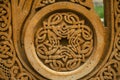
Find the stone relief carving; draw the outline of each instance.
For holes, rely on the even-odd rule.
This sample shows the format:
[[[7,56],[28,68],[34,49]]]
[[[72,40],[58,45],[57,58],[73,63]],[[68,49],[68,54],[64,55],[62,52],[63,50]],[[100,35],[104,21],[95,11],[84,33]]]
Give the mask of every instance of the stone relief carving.
[[[86,1],[88,0],[64,0],[64,1],[76,3],[81,5],[89,9],[94,7],[93,6],[92,0]],[[56,2],[60,2],[62,0],[39,0],[37,4],[36,8],[41,8],[54,3]]]
[[[24,69],[21,64],[19,60],[16,55],[15,49],[13,43],[12,36],[13,32],[12,32],[13,30],[11,22],[11,4],[9,0],[1,0],[0,3],[0,80],[13,80],[17,79],[18,80],[18,79],[23,80],[27,80],[25,79],[31,80],[35,78],[33,77],[32,79],[32,75],[28,72],[25,70]]]
[[[120,13],[119,11],[120,9],[119,8],[120,4],[119,6],[120,1],[119,0],[113,1],[110,2],[114,4],[114,9],[113,7],[114,11],[114,15],[113,13],[115,23],[114,21],[114,24],[115,28],[114,26],[114,32],[115,36],[114,34],[115,39],[114,37],[114,41],[113,45],[114,43],[112,50],[110,58],[108,59],[108,63],[107,61],[103,68],[99,71],[97,75],[96,76],[98,77],[92,78],[90,79],[93,80],[108,80],[106,79],[113,80],[119,80],[120,78],[120,53],[119,55],[120,51],[120,48],[119,50],[120,43],[119,45],[120,38],[119,33],[120,35],[120,30],[119,25],[120,27],[119,22],[120,21],[119,18]]]
[[[70,71],[75,69],[79,67],[82,63],[86,62],[86,58],[90,56],[90,55],[93,50],[93,32],[90,28],[89,26],[85,25],[86,20],[80,20],[80,19],[77,14],[72,13],[68,12],[66,13],[56,13],[48,17],[47,20],[43,21],[43,27],[39,29],[38,30],[35,37],[36,51],[41,60],[45,60],[43,62],[44,64],[48,64],[51,69],[58,71]]]
[[[36,29],[34,33],[33,41],[36,53],[38,57],[42,63],[53,71],[60,72],[68,72],[67,74],[72,71],[77,70],[75,69],[80,68],[85,64],[90,65],[87,63],[91,58],[92,60],[91,56],[94,56],[94,49],[97,43],[96,39],[97,35],[93,35],[97,32],[94,32],[94,28],[91,28],[91,25],[87,25],[86,22],[90,22],[87,19],[87,21],[80,17],[78,14],[67,11],[54,12],[54,10],[53,9],[53,13],[49,13],[49,16],[47,16],[43,19],[41,20],[40,27],[37,25]],[[16,34],[20,34],[25,35],[24,31],[26,31],[26,28],[21,28],[27,26],[28,26],[29,23],[31,19],[37,12],[33,10],[37,9],[35,4],[39,4],[37,0],[19,0],[21,1],[15,0],[0,0],[0,79],[3,80],[49,80],[49,78],[41,74],[36,71],[36,68],[33,70],[34,67],[29,64],[29,60],[25,60],[25,58],[27,59],[25,56],[26,55],[23,48],[24,47],[23,40],[21,36],[17,36]],[[113,43],[111,51],[109,54],[108,59],[106,55],[106,60],[107,58],[106,62],[97,60],[100,62],[98,64],[104,62],[104,66],[103,64],[100,69],[98,67],[94,67],[98,69],[99,70],[91,70],[96,73],[94,75],[91,71],[87,76],[82,75],[84,76],[77,79],[80,80],[119,80],[120,78],[120,47],[119,49],[120,43],[119,44],[120,36],[120,27],[119,29],[120,23],[120,12],[119,5],[120,1],[118,0],[114,0],[111,6],[113,8],[114,12],[112,16],[114,18],[113,22],[114,26],[113,33],[114,31],[113,39]],[[54,0],[45,0],[41,2],[45,4],[42,8],[49,4],[50,5],[53,3],[58,3]],[[82,1],[83,0],[71,0],[71,2],[76,2],[72,4],[79,3],[83,6],[84,5]],[[85,8],[88,9],[88,4],[85,4]],[[71,77],[70,76],[71,80],[75,80],[76,79]],[[70,80],[66,78],[64,77],[62,78],[66,80]],[[23,54],[24,58],[20,58]],[[36,18],[33,22],[35,22]],[[21,52],[19,50],[20,48]],[[95,31],[97,30],[96,28]],[[22,32],[24,33],[19,33]],[[82,72],[77,72],[80,73]]]

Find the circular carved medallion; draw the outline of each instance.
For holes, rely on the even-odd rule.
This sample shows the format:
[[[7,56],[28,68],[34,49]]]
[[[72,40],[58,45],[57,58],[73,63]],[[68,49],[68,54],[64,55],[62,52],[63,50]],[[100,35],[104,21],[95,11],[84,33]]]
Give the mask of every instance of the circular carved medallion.
[[[29,23],[28,27],[26,29],[24,38],[24,42],[25,46],[24,46],[27,57],[32,66],[37,72],[43,76],[53,80],[68,80],[73,79],[75,80],[85,76],[86,75],[92,71],[97,65],[102,55],[103,48],[104,44],[104,41],[102,23],[96,18],[97,16],[91,11],[79,5],[68,2],[58,2],[60,3],[55,3],[45,7],[36,13],[36,14]]]
[[[91,28],[84,23],[89,21],[83,20],[85,19],[80,19],[79,16],[72,12],[62,12],[60,13],[55,13],[51,15],[46,19],[47,18],[44,18],[45,20],[41,22],[42,24],[43,25],[39,25],[39,29],[38,29],[36,34],[35,35],[35,44],[36,52],[39,57],[44,64],[50,68],[57,71],[70,71],[75,69],[79,67],[80,67],[81,64],[86,62],[86,58],[90,55],[93,50],[93,32]]]

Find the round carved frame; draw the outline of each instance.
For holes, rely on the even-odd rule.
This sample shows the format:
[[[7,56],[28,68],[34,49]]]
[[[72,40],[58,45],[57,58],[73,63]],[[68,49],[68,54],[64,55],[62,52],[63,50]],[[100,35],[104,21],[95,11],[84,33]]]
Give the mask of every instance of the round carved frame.
[[[29,23],[28,27],[26,29],[24,38],[24,42],[25,46],[24,45],[25,51],[25,52],[30,63],[35,70],[39,73],[45,77],[50,78],[48,79],[63,80],[66,79],[64,80],[74,79],[78,79],[82,77],[83,77],[88,74],[96,67],[100,60],[103,53],[104,41],[104,31],[102,23],[97,18],[96,14],[89,10],[79,5],[68,2],[60,2],[58,3],[52,4],[46,7],[45,7],[36,13],[36,14],[31,20]],[[43,17],[48,14],[57,10],[68,10],[77,12],[85,16],[91,23],[93,27],[95,32],[94,32],[96,36],[95,35],[96,42],[94,42],[95,44],[95,48],[96,48],[93,52],[89,59],[82,65],[78,68],[72,71],[64,72],[58,72],[50,69],[43,64],[39,59],[36,53],[34,45],[34,37],[36,26],[38,23],[42,18]],[[97,27],[98,26],[100,27]]]

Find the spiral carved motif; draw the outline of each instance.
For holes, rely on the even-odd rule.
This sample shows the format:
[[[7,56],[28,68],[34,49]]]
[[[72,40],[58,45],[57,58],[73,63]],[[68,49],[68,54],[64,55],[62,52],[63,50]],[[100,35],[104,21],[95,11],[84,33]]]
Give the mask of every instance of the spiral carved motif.
[[[89,26],[85,25],[85,20],[80,20],[80,18],[76,14],[69,12],[65,12],[67,13],[57,13],[53,14],[47,18],[47,19],[43,21],[43,27],[40,27],[37,31],[35,35],[35,42],[36,52],[40,59],[45,65],[54,70],[57,71],[63,72],[64,71],[71,71],[76,69],[82,65],[91,54],[93,50],[93,32],[91,28]]]

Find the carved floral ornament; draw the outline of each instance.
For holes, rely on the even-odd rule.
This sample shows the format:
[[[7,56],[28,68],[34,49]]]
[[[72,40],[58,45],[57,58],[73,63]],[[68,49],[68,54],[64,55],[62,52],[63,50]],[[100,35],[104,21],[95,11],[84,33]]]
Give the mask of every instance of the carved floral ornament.
[[[94,11],[93,8],[92,0],[86,1],[88,0],[0,0],[0,80],[119,80],[120,78],[120,48],[119,50],[120,42],[119,44],[120,38],[120,27],[119,29],[120,23],[119,19],[120,11],[119,5],[120,1],[118,0],[112,0],[108,3],[105,2],[106,5],[111,6],[110,10],[111,12],[105,14],[111,14],[112,18],[106,21],[114,25],[110,25],[105,28],[99,18]]]

